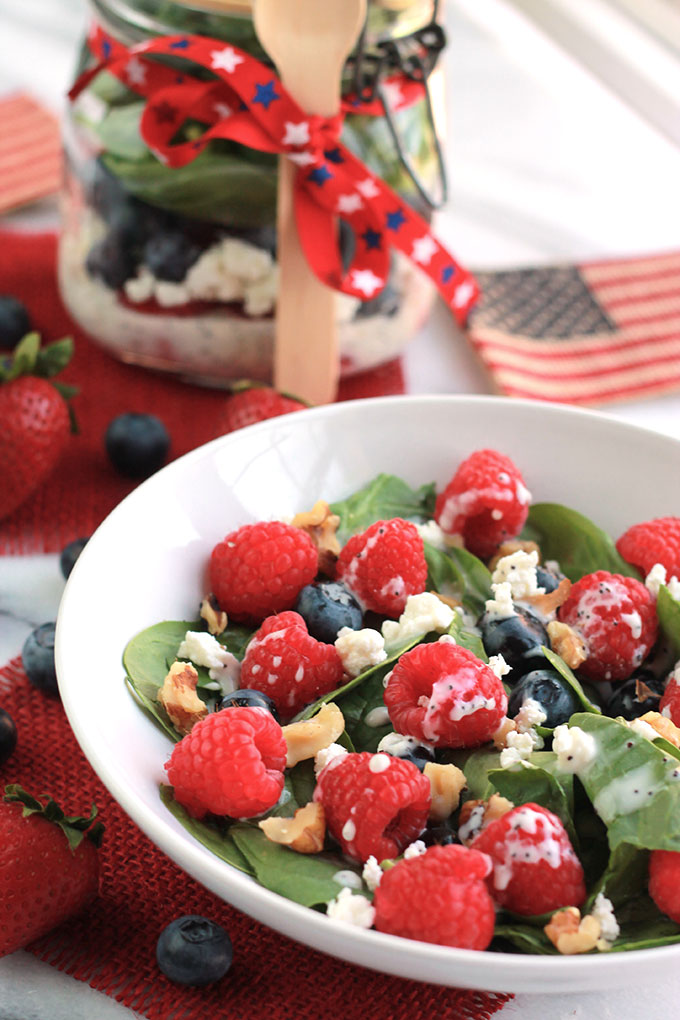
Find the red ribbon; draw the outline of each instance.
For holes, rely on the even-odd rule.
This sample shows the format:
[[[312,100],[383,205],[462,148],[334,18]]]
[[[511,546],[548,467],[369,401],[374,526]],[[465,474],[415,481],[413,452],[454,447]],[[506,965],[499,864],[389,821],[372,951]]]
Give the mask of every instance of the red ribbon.
[[[473,276],[459,264],[432,234],[427,223],[339,141],[344,112],[357,109],[356,102],[344,101],[342,114],[330,119],[307,115],[288,93],[270,68],[239,48],[204,36],[180,35],[159,38],[125,48],[96,27],[90,37],[90,46],[100,62],[80,76],[68,95],[74,100],[97,74],[105,69],[147,100],[140,123],[141,136],[159,161],[172,168],[186,165],[199,156],[213,138],[229,139],[261,151],[284,154],[296,164],[294,204],[299,237],[309,264],[322,282],[366,302],[382,291],[390,271],[390,247],[399,249],[430,277],[462,326],[479,292]],[[346,272],[343,268],[335,230],[337,216],[350,223],[357,241],[354,256]],[[154,59],[155,55],[180,57],[213,73],[213,79],[204,82],[189,70],[178,71]],[[208,125],[198,139],[172,144],[172,140],[187,119]]]

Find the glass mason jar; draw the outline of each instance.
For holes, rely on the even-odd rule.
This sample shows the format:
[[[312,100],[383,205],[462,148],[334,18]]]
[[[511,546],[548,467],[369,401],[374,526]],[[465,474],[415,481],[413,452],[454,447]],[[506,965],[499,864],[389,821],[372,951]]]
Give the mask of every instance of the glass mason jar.
[[[68,111],[65,128],[66,175],[59,257],[61,295],[74,319],[109,352],[125,361],[176,373],[209,385],[223,385],[234,379],[271,380],[277,281],[276,247],[277,157],[224,140],[214,140],[198,158],[183,168],[166,168],[149,150],[138,132],[144,100],[107,72],[97,75]],[[430,102],[421,99],[390,116],[347,115],[341,140],[400,195],[429,220],[433,208],[426,198],[445,184]],[[336,293],[342,374],[353,374],[396,357],[425,320],[435,294],[429,280],[402,254],[393,251],[389,279],[382,293],[367,302]],[[229,42],[265,60],[253,28],[250,0],[232,0],[228,8],[211,9],[210,1],[90,0],[94,16],[104,30],[126,46],[159,35],[189,32]],[[353,92],[358,70],[371,69],[387,40],[401,40],[432,22],[437,6],[432,0],[371,0],[361,50],[347,65],[342,91]],[[340,237],[344,255],[349,262],[355,237],[341,224]],[[84,45],[77,73],[94,62]]]

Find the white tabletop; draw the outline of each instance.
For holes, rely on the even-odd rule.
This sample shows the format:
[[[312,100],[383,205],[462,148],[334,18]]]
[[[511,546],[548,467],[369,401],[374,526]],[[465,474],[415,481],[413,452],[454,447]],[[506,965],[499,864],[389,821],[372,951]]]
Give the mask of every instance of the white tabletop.
[[[448,158],[452,199],[438,221],[438,233],[462,262],[473,268],[496,268],[667,251],[680,246],[680,216],[676,182],[680,181],[680,151],[502,0],[450,0],[447,11],[449,42],[446,61],[449,105]],[[0,93],[23,86],[57,109],[62,104],[86,10],[79,0],[0,0]],[[0,1020],[111,1020],[136,1016],[105,996],[57,972],[22,951],[0,961]],[[600,1020],[659,1020],[676,1015],[680,978],[669,977],[665,982],[604,993],[518,996],[497,1014],[504,1020],[561,1020],[596,1017]],[[63,585],[55,555],[4,559],[0,567],[0,662],[17,655],[29,630],[55,616]],[[409,392],[490,393],[489,378],[441,305],[404,356]],[[606,413],[680,438],[680,395],[613,406]],[[0,219],[0,225],[32,229],[56,224],[55,205],[46,202],[37,210]]]

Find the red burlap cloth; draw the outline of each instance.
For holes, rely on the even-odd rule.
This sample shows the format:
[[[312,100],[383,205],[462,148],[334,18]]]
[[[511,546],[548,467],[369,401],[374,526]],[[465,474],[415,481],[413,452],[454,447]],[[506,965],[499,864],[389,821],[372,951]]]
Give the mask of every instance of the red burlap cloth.
[[[17,659],[0,671],[0,704],[14,717],[20,737],[16,752],[0,771],[0,786],[15,781],[35,792],[49,791],[70,814],[85,811],[95,801],[108,831],[101,851],[102,877],[100,897],[84,915],[30,946],[31,953],[153,1020],[313,1020],[338,1016],[353,1020],[487,1020],[509,996],[448,989],[381,975],[337,961],[281,936],[223,903],[187,876],[151,844],[104,789],[76,743],[59,701],[36,692],[29,684]],[[27,237],[0,235],[0,293],[13,293],[26,302],[36,325],[49,340],[71,332],[76,340],[76,356],[64,379],[82,387],[75,404],[81,427],[57,473],[38,494],[0,527],[0,552],[57,551],[72,538],[89,533],[132,487],[113,473],[102,449],[102,434],[110,418],[125,410],[153,411],[165,420],[173,439],[172,456],[180,455],[214,435],[214,421],[225,396],[114,362],[71,325],[57,296],[54,275],[55,239],[50,235]],[[164,925],[185,913],[203,914],[226,926],[234,942],[235,958],[231,973],[217,985],[203,989],[180,988],[161,976],[155,962],[155,942]],[[341,398],[403,392],[400,366],[396,364],[343,384]]]
[[[26,304],[34,325],[46,342],[69,334],[75,338],[75,353],[70,365],[59,377],[80,387],[80,392],[72,401],[81,432],[73,436],[58,469],[33,497],[0,524],[0,553],[55,552],[76,537],[88,535],[135,484],[117,475],[106,458],[103,439],[107,424],[118,414],[129,411],[154,412],[165,424],[171,436],[171,460],[220,435],[219,416],[227,396],[224,392],[191,385],[172,378],[118,362],[95,345],[70,319],[58,295],[55,271],[56,239],[54,233],[26,235],[0,231],[0,293],[13,294]],[[404,378],[399,360],[342,381],[339,393],[339,400],[404,393]]]

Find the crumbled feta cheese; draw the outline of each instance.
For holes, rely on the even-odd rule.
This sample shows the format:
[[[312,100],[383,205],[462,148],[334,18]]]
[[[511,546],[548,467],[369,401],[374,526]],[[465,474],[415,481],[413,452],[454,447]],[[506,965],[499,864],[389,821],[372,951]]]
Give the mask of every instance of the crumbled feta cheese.
[[[375,910],[371,903],[364,895],[354,894],[350,888],[346,887],[339,892],[337,897],[329,902],[327,906],[327,916],[333,921],[345,923],[368,929],[372,927],[375,917]]]
[[[535,749],[535,745],[531,733],[520,733],[516,731],[511,731],[507,734],[506,741],[506,747],[500,752],[500,767],[504,769],[512,769],[522,761],[528,759],[530,755]]]
[[[435,520],[431,520],[424,523],[419,523],[415,524],[416,529],[423,540],[435,548],[441,551],[446,551],[449,547],[446,540],[446,534]]]
[[[190,300],[190,296],[184,283],[177,283],[161,280],[157,280],[154,285],[154,296],[159,305],[166,308],[180,306],[185,304]]]
[[[507,663],[502,655],[498,653],[498,655],[489,656],[488,665],[494,674],[500,679],[512,671],[512,667]]]
[[[403,859],[408,860],[420,856],[425,853],[427,848],[425,844],[422,840],[416,840],[405,848],[403,855]]]
[[[536,700],[531,698],[526,698],[523,702],[519,711],[515,717],[515,723],[518,731],[521,733],[527,732],[533,728],[542,725],[547,718],[547,714]]]
[[[538,551],[534,550],[530,552],[520,549],[504,557],[499,560],[492,575],[492,584],[499,584],[506,582],[510,584],[512,598],[519,601],[526,596],[545,593],[545,588],[538,587],[537,580]]]
[[[244,294],[244,309],[247,315],[254,317],[270,314],[274,307],[278,291],[278,267],[273,266],[268,275],[251,283],[246,283]]]
[[[156,279],[146,266],[142,266],[138,271],[136,276],[125,281],[124,286],[124,291],[128,299],[135,303],[140,303],[148,301],[153,295]]]
[[[336,743],[331,743],[330,745],[318,751],[314,757],[314,770],[317,777],[320,773],[330,762],[338,760],[343,757],[348,753],[347,749]]]
[[[335,647],[342,661],[345,672],[353,678],[369,668],[382,662],[387,658],[384,638],[377,630],[366,628],[357,631],[347,627],[342,627],[338,633],[335,643]]]
[[[672,576],[667,581],[667,573],[665,567],[661,564],[657,563],[650,570],[645,579],[645,585],[652,595],[657,599],[660,587],[664,584],[667,588],[669,593],[674,600],[680,601],[680,581],[676,576]]]
[[[443,633],[448,630],[454,619],[454,610],[431,592],[418,593],[407,598],[405,607],[398,621],[386,620],[382,626],[382,633],[387,647],[393,648],[405,644],[411,640],[431,632]]]
[[[243,297],[243,284],[237,275],[229,273],[224,266],[222,255],[222,244],[212,246],[202,253],[197,260],[189,269],[184,282],[192,299],[201,300],[213,300],[227,302],[239,300]]]
[[[557,765],[559,770],[566,773],[577,773],[586,769],[596,757],[597,747],[594,737],[577,726],[570,727],[566,724],[561,724],[554,729],[553,736],[553,750],[557,755]]]
[[[224,694],[233,692],[239,685],[241,665],[234,655],[212,635],[206,632],[187,631],[177,653],[179,659],[187,658],[197,666],[201,666],[208,669],[210,679],[216,683]]]
[[[516,615],[513,605],[512,598],[512,589],[509,582],[502,582],[500,583],[493,583],[491,587],[494,594],[494,598],[487,600],[485,604],[486,612],[489,616],[502,619]]]
[[[641,736],[653,741],[657,739],[660,735],[649,723],[640,718],[636,718],[628,722],[629,728]]]
[[[375,857],[371,855],[365,863],[362,873],[362,877],[364,882],[370,891],[374,892],[382,879],[383,871]]]
[[[612,902],[600,892],[597,896],[590,912],[593,917],[599,922],[601,930],[600,935],[600,940],[597,945],[598,949],[605,950],[611,947],[618,937],[620,933],[620,927],[616,918]]]
[[[221,243],[221,257],[222,263],[227,272],[247,283],[253,283],[266,277],[272,268],[273,260],[269,252],[237,238],[225,238]]]

